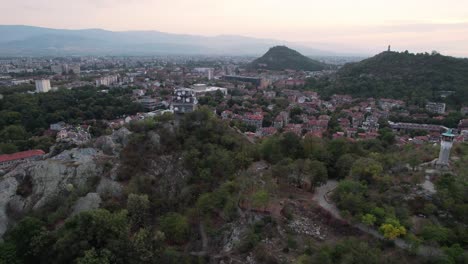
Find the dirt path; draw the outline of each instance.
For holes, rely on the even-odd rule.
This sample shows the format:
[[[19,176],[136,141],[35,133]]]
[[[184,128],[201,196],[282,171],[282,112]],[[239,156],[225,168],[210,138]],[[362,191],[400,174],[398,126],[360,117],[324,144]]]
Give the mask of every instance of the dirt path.
[[[316,188],[313,197],[313,201],[317,202],[319,206],[320,206],[332,214],[335,218],[339,219],[343,219],[340,214],[339,210],[331,200],[330,197],[331,192],[338,186],[338,182],[333,180],[329,180],[326,184]],[[434,256],[438,256],[442,254],[441,249],[432,247],[421,245],[423,246],[419,246],[416,253],[419,255],[427,257]],[[378,231],[363,224],[354,224],[353,226],[366,233],[376,238],[381,240],[385,239]],[[394,241],[396,246],[403,249],[410,249],[411,245],[402,239],[395,239]]]

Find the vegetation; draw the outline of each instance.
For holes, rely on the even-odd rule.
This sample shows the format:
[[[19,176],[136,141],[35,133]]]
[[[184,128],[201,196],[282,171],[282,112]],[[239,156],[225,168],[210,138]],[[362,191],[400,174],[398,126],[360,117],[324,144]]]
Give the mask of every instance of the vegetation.
[[[55,140],[41,135],[48,128],[50,124],[62,121],[65,121],[70,124],[80,124],[87,120],[100,119],[106,119],[111,120],[126,114],[133,114],[142,110],[141,105],[131,101],[128,95],[131,94],[131,90],[123,89],[113,89],[106,93],[102,93],[97,89],[93,87],[84,87],[70,90],[65,89],[61,89],[55,92],[37,94],[15,93],[11,93],[5,94],[5,98],[0,101],[0,153],[9,153],[36,148],[41,148],[46,152]]]
[[[356,97],[392,98],[405,100],[409,104],[424,105],[427,100],[434,101],[444,101],[453,106],[460,106],[468,100],[468,60],[441,55],[437,53],[412,54],[407,52],[383,52],[373,57],[357,63],[348,64],[339,70],[334,79],[327,79],[317,82],[312,79],[309,85],[319,90],[323,95],[328,96],[334,94],[349,94]],[[444,99],[440,96],[449,95]]]
[[[278,263],[275,253],[292,256],[297,263],[382,263],[382,258],[388,263],[424,263],[425,258],[411,257],[392,247],[391,240],[401,237],[415,245],[424,244],[440,248],[444,254],[437,261],[444,263],[463,263],[466,259],[467,231],[466,224],[466,167],[461,163],[454,164],[460,175],[442,175],[435,180],[438,193],[430,200],[414,191],[422,175],[406,166],[414,154],[434,157],[434,146],[400,148],[390,145],[385,136],[375,140],[350,142],[342,139],[334,140],[299,137],[292,133],[277,134],[254,145],[218,118],[209,109],[203,108],[177,121],[170,115],[133,122],[129,127],[133,132],[130,142],[121,153],[117,178],[123,183],[125,196],[118,198],[106,198],[101,209],[82,213],[66,219],[68,210],[52,207],[30,215],[8,230],[0,247],[0,263],[205,263],[212,260],[202,245],[209,239],[209,247],[217,248],[233,228],[244,229],[238,242],[232,245],[231,255],[245,256],[251,253],[259,263]],[[314,205],[304,194],[325,183],[329,179],[340,181],[330,198],[334,201],[345,219],[342,223],[326,215],[317,216],[330,224],[330,232],[336,232],[332,242],[307,241],[287,228],[283,241],[274,240],[277,232],[297,218],[286,204],[281,213],[285,219],[264,213],[277,204],[279,195],[285,195],[296,204]],[[377,242],[364,237],[352,238],[352,225],[358,221],[379,232],[389,241]],[[459,162],[466,162],[468,146],[460,145],[453,150],[459,157]],[[278,243],[283,247],[273,254],[267,247]],[[416,215],[421,215],[422,227],[418,227],[413,221]],[[65,213],[51,217],[52,211],[64,211]],[[310,208],[300,207],[301,214],[307,213]],[[270,244],[264,241],[279,241]],[[265,169],[257,165],[266,164]],[[338,224],[343,227],[335,230]]]
[[[301,54],[300,53],[285,46],[276,46],[271,48],[261,57],[253,61],[249,66],[249,67],[257,69],[262,69],[275,70],[279,71],[289,69],[296,70],[313,71],[317,71],[325,69],[326,65],[322,63],[309,58]]]

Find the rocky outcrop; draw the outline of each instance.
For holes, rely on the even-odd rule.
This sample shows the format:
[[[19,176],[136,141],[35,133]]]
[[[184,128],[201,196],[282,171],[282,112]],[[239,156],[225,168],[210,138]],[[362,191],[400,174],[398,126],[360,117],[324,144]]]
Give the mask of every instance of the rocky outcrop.
[[[86,211],[93,210],[99,208],[100,205],[102,201],[101,198],[98,193],[88,193],[86,196],[79,198],[75,204],[73,211],[72,216]]]
[[[123,127],[118,130],[113,132],[112,135],[106,136],[102,136],[97,139],[94,144],[95,148],[102,150],[104,154],[109,155],[117,155],[128,143],[130,139],[130,135],[133,134],[127,128]]]
[[[23,214],[31,210],[35,210],[41,208],[60,194],[67,192],[75,188],[85,188],[93,178],[102,176],[103,166],[99,164],[98,159],[99,154],[97,150],[92,148],[67,150],[52,158],[40,161],[26,163],[20,165],[0,178],[0,237],[5,232],[9,221],[9,214]]]
[[[98,185],[96,191],[101,197],[121,197],[123,193],[123,191],[122,187],[119,183],[112,180],[108,178],[103,177]]]
[[[157,192],[161,194],[165,197],[170,200],[176,200],[182,194],[183,190],[187,185],[187,182],[191,174],[184,167],[182,160],[182,158],[177,156],[168,155],[166,156],[160,156],[150,162],[149,169],[151,175],[148,175],[153,178],[157,181]]]
[[[120,144],[124,147],[128,144],[130,139],[130,135],[133,134],[125,127],[123,127],[113,133],[112,135],[112,139],[115,143]]]

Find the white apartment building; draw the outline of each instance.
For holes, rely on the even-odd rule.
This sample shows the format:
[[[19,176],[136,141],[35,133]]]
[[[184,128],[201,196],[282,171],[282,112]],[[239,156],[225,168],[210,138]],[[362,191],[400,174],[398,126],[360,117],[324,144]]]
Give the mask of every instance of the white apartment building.
[[[51,89],[50,80],[48,79],[40,79],[42,80],[37,80],[35,81],[36,91],[38,93],[45,93],[50,91]]]

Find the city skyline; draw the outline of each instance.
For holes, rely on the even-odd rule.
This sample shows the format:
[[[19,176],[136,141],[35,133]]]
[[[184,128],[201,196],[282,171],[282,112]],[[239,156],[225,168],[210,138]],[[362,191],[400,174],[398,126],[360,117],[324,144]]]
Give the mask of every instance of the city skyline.
[[[9,25],[15,24],[68,29],[100,28],[115,31],[142,30],[152,30],[171,33],[212,36],[217,35],[235,35],[282,40],[304,44],[314,48],[337,51],[371,54],[381,51],[390,43],[394,50],[417,52],[428,52],[436,50],[444,54],[468,57],[468,48],[463,44],[468,42],[468,3],[452,0],[443,2],[414,0],[409,3],[399,0],[393,2],[364,0],[354,1],[335,1],[326,3],[317,1],[294,0],[286,2],[274,0],[266,1],[262,0],[252,1],[245,0],[224,2],[211,0],[191,1],[186,0],[164,1],[139,0],[125,1],[121,0],[75,1],[42,0],[30,1],[25,1],[1,3],[4,11],[0,19],[0,24]]]

